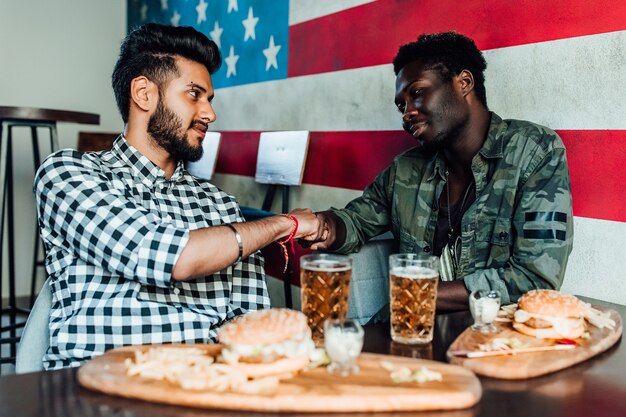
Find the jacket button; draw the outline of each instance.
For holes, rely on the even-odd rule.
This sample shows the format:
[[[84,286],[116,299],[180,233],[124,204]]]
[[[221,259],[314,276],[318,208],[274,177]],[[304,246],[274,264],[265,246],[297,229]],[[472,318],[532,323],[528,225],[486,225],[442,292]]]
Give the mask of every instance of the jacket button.
[[[431,247],[427,245],[427,246],[424,247],[423,250],[425,253],[429,253],[431,251]]]
[[[500,240],[504,240],[508,237],[508,233],[504,231],[500,232],[499,236]]]
[[[179,295],[180,293],[180,289],[175,287],[173,290],[173,292],[175,295]]]

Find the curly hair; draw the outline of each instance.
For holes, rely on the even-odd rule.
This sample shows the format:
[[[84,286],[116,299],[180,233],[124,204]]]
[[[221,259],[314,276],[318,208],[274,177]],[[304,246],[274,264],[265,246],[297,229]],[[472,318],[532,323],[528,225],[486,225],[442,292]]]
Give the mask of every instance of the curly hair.
[[[177,27],[148,23],[133,30],[124,40],[121,46],[120,53],[112,75],[112,84],[116,101],[124,123],[128,121],[130,105],[130,84],[133,79],[142,75],[159,85],[159,92],[175,76],[179,74],[176,64],[176,57],[182,57],[204,65],[211,74],[215,73],[221,65],[222,59],[217,45],[203,34],[190,27]]]
[[[466,69],[473,74],[475,86],[474,91],[481,102],[487,109],[484,72],[487,65],[482,53],[477,47],[472,39],[455,32],[441,32],[443,33],[425,34],[420,35],[416,41],[401,46],[393,61],[393,65],[396,76],[404,66],[416,60],[420,60],[428,69],[437,71],[442,79],[448,81],[455,75]]]

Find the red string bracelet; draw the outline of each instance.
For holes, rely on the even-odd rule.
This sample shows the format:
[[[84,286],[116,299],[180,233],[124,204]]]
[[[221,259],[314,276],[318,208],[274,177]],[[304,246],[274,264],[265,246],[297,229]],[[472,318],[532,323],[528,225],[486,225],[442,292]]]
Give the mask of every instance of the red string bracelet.
[[[283,239],[276,242],[282,248],[284,256],[285,264],[283,272],[284,273],[287,271],[289,258],[289,252],[286,246],[286,243],[289,243],[291,249],[293,250],[293,239],[298,229],[298,220],[293,216],[289,214],[282,214],[280,215],[288,218],[293,222],[293,227],[290,233]]]

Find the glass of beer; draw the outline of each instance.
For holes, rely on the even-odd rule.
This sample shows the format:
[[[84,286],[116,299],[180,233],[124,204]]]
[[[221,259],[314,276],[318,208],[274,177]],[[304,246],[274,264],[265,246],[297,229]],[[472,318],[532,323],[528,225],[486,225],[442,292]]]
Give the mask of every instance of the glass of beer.
[[[439,277],[439,258],[435,256],[426,256],[414,254],[394,254],[389,257],[390,285],[390,296],[391,336],[393,341],[406,344],[425,344],[432,342],[435,320],[436,300]]]
[[[345,320],[347,317],[350,279],[352,270],[352,260],[349,256],[321,253],[316,253],[300,257],[301,279],[301,296],[302,310],[308,319],[308,324],[311,329],[313,339],[317,345],[323,344],[324,321],[328,319],[334,319]]]

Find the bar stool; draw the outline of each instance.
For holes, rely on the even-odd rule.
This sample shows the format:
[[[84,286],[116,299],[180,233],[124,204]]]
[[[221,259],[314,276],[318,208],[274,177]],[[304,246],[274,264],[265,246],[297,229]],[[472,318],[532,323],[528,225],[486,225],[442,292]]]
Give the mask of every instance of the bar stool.
[[[9,324],[0,326],[0,345],[10,344],[10,357],[0,356],[0,364],[7,363],[15,363],[16,347],[19,340],[16,330],[24,326],[24,322],[17,322],[17,314],[28,314],[30,310],[17,307],[16,303],[15,272],[15,242],[14,207],[13,196],[14,192],[13,175],[13,128],[20,127],[30,129],[35,170],[39,167],[41,160],[38,132],[39,128],[49,129],[50,135],[50,148],[52,153],[59,149],[57,122],[64,122],[95,125],[100,124],[100,116],[96,114],[61,110],[0,106],[0,249],[3,248],[5,209],[7,207],[8,239],[8,306],[0,310],[0,320],[4,314],[9,314]],[[38,260],[39,246],[39,235],[37,227],[35,233],[30,302],[31,307],[34,300],[36,281],[36,268],[44,265],[43,261]],[[4,294],[2,288],[3,284],[1,276],[4,257],[3,250],[0,254],[0,297]],[[5,332],[9,332],[9,337],[3,337]]]

